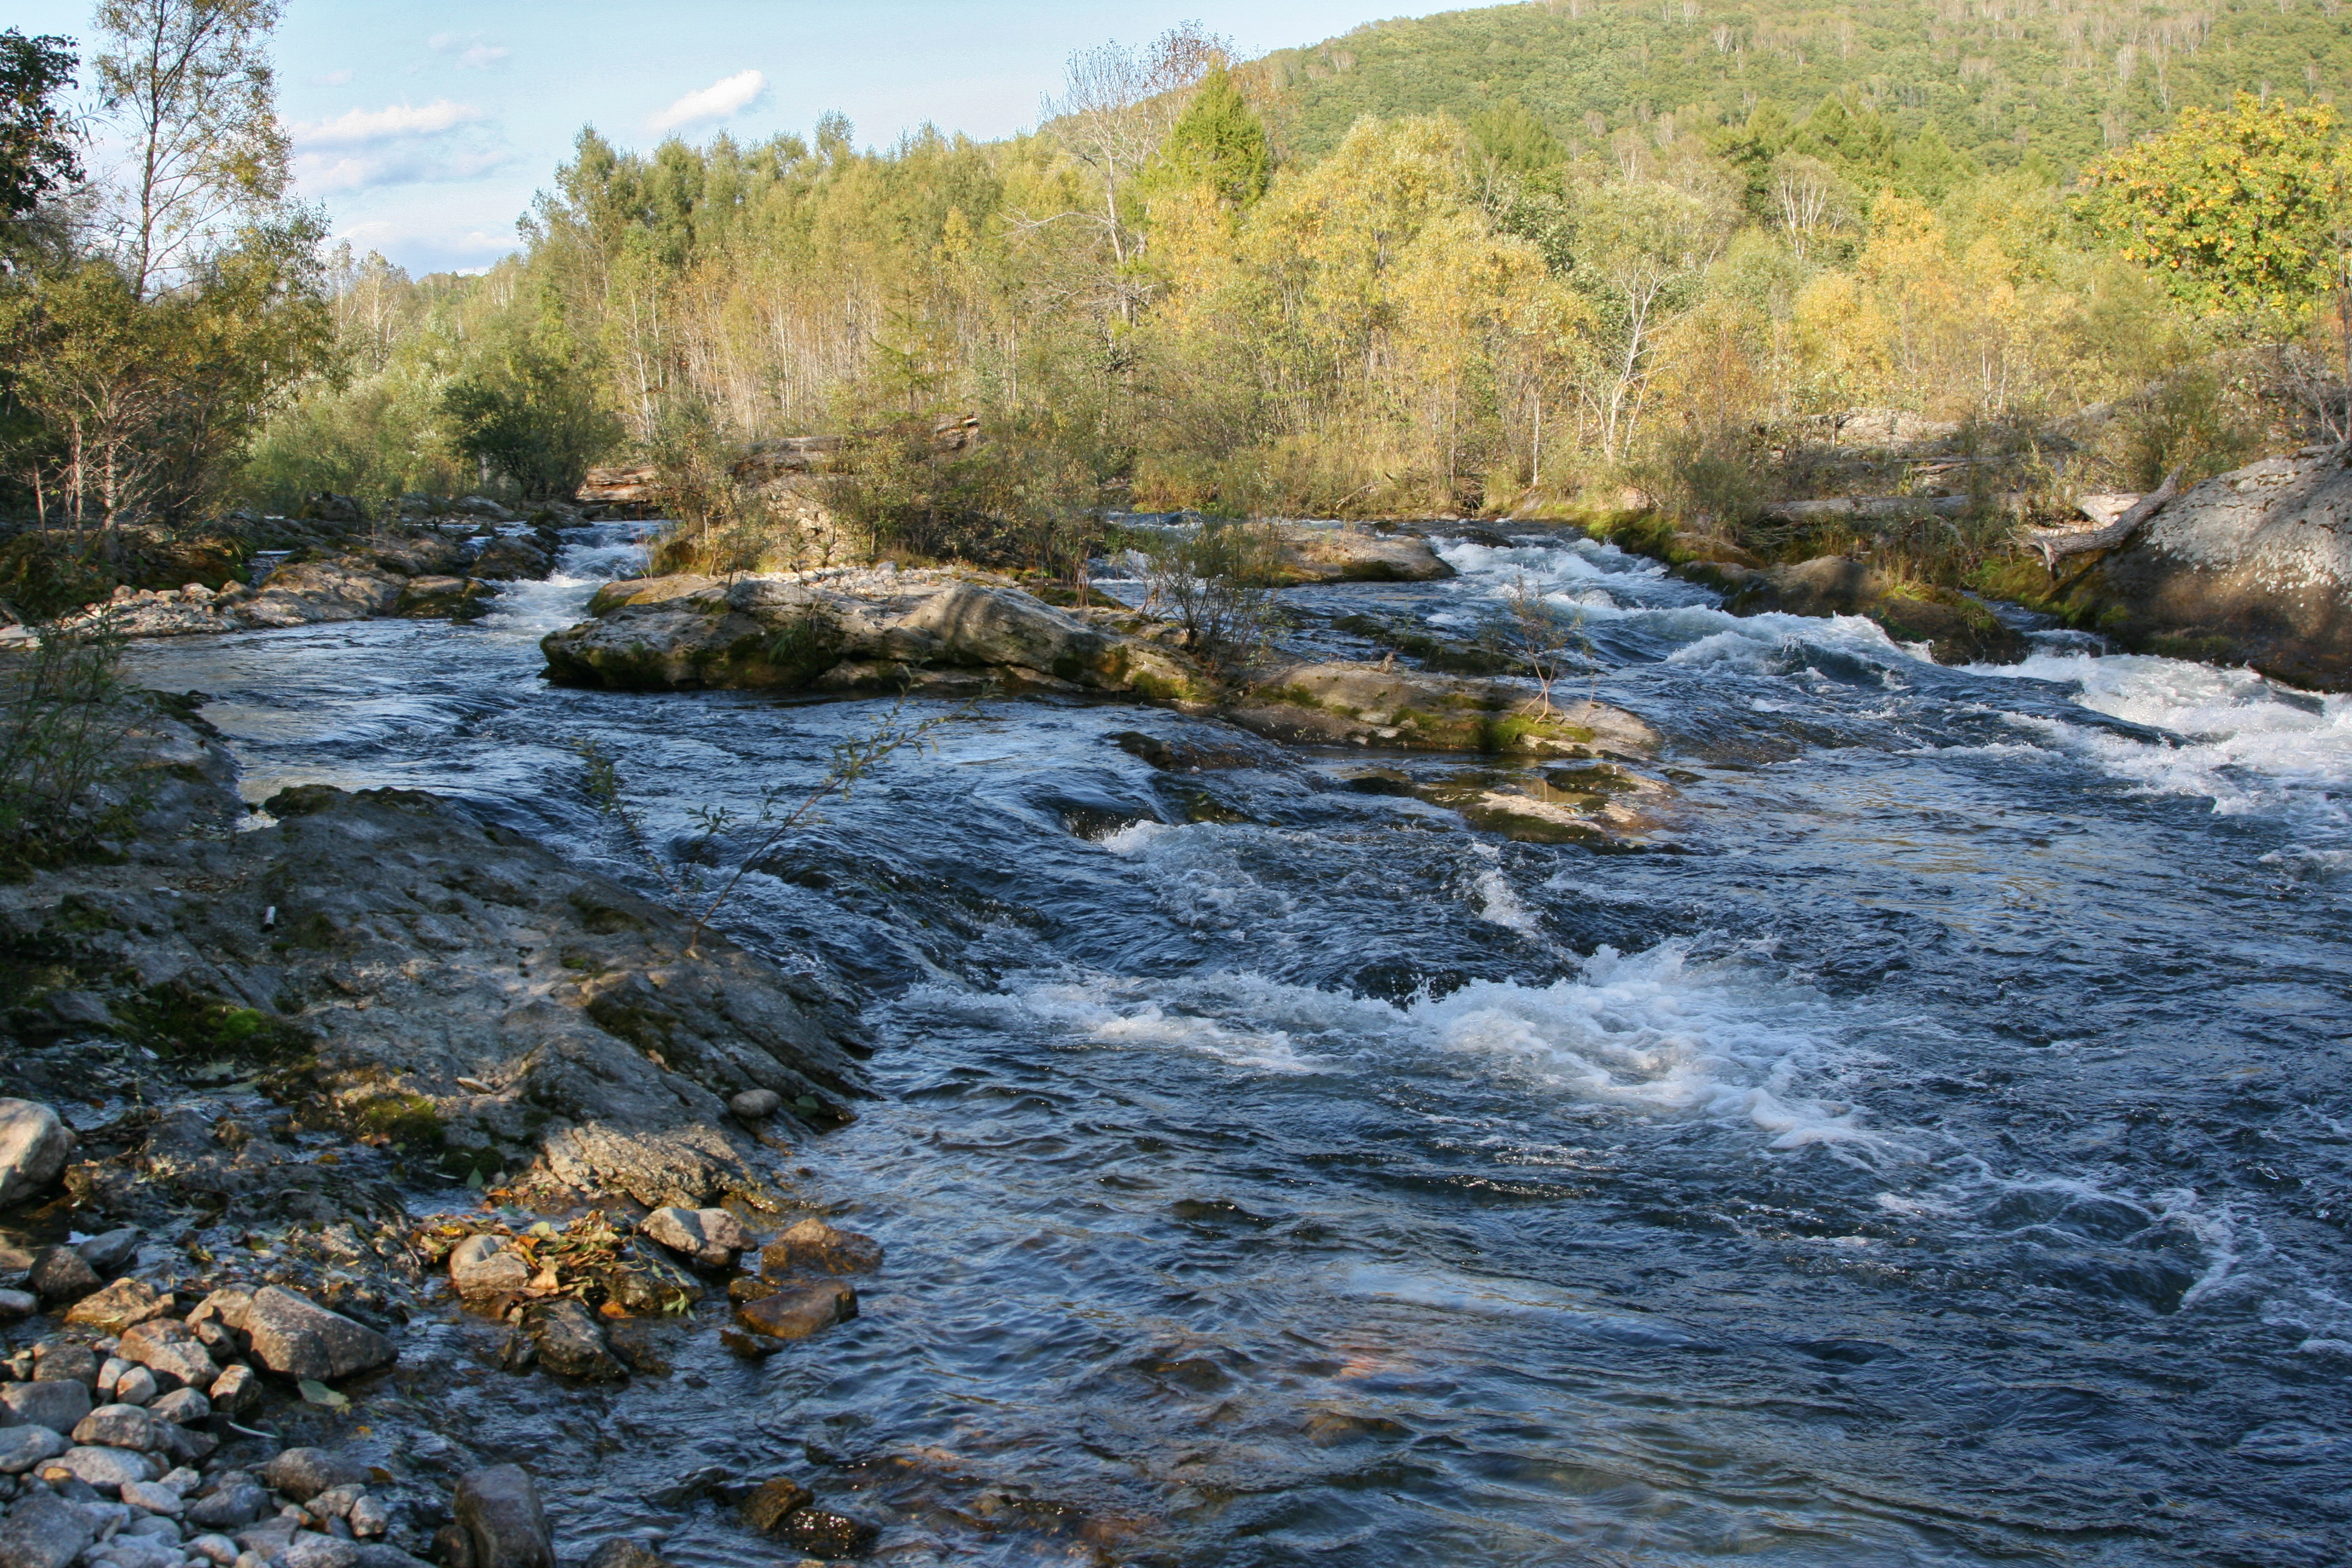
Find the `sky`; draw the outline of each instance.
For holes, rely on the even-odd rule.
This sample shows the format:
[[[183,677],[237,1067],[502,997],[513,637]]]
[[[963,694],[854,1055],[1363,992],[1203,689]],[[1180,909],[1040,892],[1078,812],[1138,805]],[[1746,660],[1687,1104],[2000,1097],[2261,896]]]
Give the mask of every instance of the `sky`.
[[[848,114],[859,145],[887,146],[924,122],[988,140],[1034,126],[1071,52],[1110,40],[1139,44],[1187,19],[1231,37],[1243,58],[1339,35],[1369,20],[1451,8],[1405,0],[1170,0],[1167,6],[1117,0],[287,0],[276,43],[281,116],[295,137],[297,195],[325,206],[334,233],[416,272],[482,268],[518,246],[515,225],[587,123],[624,148],[649,148],[671,132],[699,142],[723,129],[741,141],[809,129],[828,110]],[[91,0],[13,0],[0,25],[89,41]]]

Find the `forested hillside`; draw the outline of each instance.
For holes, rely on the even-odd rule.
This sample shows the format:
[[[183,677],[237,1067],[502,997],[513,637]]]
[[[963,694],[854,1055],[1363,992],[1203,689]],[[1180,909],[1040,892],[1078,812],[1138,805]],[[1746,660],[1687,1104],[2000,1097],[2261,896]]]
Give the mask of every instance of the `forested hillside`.
[[[1258,66],[1289,150],[1310,158],[1330,149],[1360,116],[1444,113],[1465,119],[1510,99],[1522,101],[1569,143],[1605,152],[1624,138],[1670,143],[1677,132],[1742,122],[1767,104],[1795,119],[1834,92],[1883,117],[1892,132],[1913,136],[1931,126],[1952,149],[1992,170],[2025,165],[2069,176],[2099,153],[2168,125],[2182,106],[2226,104],[2237,90],[2335,103],[2352,88],[2352,15],[2331,0],[2226,0],[2170,5],[2148,0],[1860,0],[1832,5],[1800,0],[1539,0],[1370,25],[1315,47],[1276,52]]]

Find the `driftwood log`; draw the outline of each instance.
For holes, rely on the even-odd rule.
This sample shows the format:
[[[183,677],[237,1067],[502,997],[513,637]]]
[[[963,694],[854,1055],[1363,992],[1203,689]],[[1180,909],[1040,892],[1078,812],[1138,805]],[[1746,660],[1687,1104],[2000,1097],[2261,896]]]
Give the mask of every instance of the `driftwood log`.
[[[2087,530],[2027,530],[2022,536],[2025,542],[2042,553],[2046,568],[2054,574],[2056,561],[2063,557],[2111,549],[2124,544],[2166,504],[2179,494],[2179,468],[2169,472],[2157,489],[2143,496],[2107,526]]]

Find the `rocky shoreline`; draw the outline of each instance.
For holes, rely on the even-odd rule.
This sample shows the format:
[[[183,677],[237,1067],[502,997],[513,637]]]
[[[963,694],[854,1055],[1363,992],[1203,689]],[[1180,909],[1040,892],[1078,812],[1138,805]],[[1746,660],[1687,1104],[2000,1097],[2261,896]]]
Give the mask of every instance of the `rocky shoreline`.
[[[0,956],[12,1052],[0,1093],[0,1568],[553,1568],[553,1538],[525,1453],[485,1451],[435,1431],[420,1407],[476,1368],[414,1357],[417,1327],[444,1321],[497,1334],[494,1363],[589,1385],[668,1373],[673,1347],[722,1321],[738,1354],[762,1354],[856,1315],[855,1277],[880,1268],[880,1248],[814,1215],[801,1144],[854,1116],[867,1047],[846,996],[825,976],[787,973],[708,933],[690,958],[683,921],[449,801],[404,791],[286,790],[247,823],[225,748],[200,725],[161,711],[139,739],[151,805],[141,836],[111,864],[73,866],[0,889]],[[872,1527],[817,1504],[802,1480],[777,1474],[723,1488],[746,1526],[820,1560],[862,1552]],[[589,1558],[599,1568],[655,1568],[642,1540],[613,1539]]]

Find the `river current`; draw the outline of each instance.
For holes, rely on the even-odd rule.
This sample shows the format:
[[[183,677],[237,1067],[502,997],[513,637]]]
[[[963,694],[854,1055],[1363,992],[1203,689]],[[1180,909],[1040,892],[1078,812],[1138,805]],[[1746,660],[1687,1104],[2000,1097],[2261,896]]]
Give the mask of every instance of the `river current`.
[[[1299,752],[1261,769],[1158,773],[1109,736],[1213,737],[1215,722],[1128,706],[1000,700],[888,763],[755,874],[720,923],[781,961],[827,960],[869,995],[882,1100],[810,1148],[809,1194],[890,1248],[856,1321],[764,1362],[738,1362],[701,1337],[676,1376],[597,1395],[598,1465],[555,1486],[550,1507],[570,1540],[635,1529],[690,1568],[742,1563],[748,1542],[689,1479],[788,1464],[880,1525],[887,1563],[1258,1564],[2321,1564],[2352,1558],[2352,703],[2177,660],[2098,655],[2061,635],[2017,668],[1939,668],[1860,620],[1726,616],[1709,593],[1603,545],[1442,542],[1452,582],[1291,590],[1303,647],[1365,658],[1328,619],[1363,609],[1461,631],[1525,580],[1580,620],[1599,666],[1564,683],[1650,720],[1679,795],[1631,852],[1506,841],[1412,797],[1360,787],[1373,765],[1433,780],[1475,774],[1469,758]],[[144,645],[131,658],[147,684],[206,692],[257,800],[296,781],[451,792],[619,876],[636,875],[580,795],[572,739],[602,742],[658,825],[821,773],[828,749],[887,704],[564,690],[543,683],[536,642],[640,554],[611,528],[576,531],[555,581],[517,586],[476,626],[378,621]],[[550,1401],[461,1390],[444,1418],[525,1452]]]

